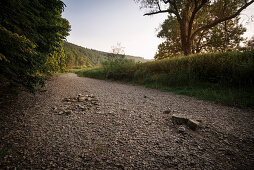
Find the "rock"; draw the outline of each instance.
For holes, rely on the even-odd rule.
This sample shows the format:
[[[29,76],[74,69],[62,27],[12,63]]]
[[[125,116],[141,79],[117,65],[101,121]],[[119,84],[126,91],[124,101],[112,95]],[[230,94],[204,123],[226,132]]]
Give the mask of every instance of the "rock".
[[[78,99],[79,102],[85,101],[86,99],[87,98],[83,96],[79,96]]]
[[[62,101],[68,102],[71,100],[68,98],[64,98],[64,100]]]
[[[63,113],[67,115],[73,114],[72,113],[72,111],[64,111]]]
[[[95,101],[92,101],[91,103],[96,106],[100,105]]]
[[[53,107],[52,110],[56,112],[58,109],[57,107]]]
[[[127,109],[125,108],[120,109],[125,112],[127,112]]]
[[[167,110],[163,111],[163,114],[168,114],[172,111],[170,110]]]
[[[178,132],[183,133],[184,133],[186,129],[185,128],[184,126],[180,126],[178,129]]]
[[[94,98],[92,98],[91,101],[99,102],[98,101],[98,99]]]
[[[115,113],[113,111],[109,111],[108,114],[113,115]]]
[[[60,115],[61,115],[65,112],[61,111],[57,113],[59,114]]]
[[[173,114],[172,117],[173,124],[174,123],[179,124],[177,125],[187,124],[188,120],[188,119],[182,116]]]
[[[195,131],[196,130],[201,127],[201,123],[197,121],[190,119],[187,121],[187,126],[191,129]]]

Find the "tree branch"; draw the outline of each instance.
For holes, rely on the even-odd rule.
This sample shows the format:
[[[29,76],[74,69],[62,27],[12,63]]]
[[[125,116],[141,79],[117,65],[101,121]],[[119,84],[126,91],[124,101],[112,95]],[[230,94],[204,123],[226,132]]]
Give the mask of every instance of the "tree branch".
[[[192,27],[195,17],[195,16],[200,9],[209,1],[207,0],[202,0],[201,4],[199,5],[198,6],[198,2],[195,0],[195,7],[193,12],[192,13],[189,24],[188,29],[188,35],[190,38],[191,34]]]
[[[209,29],[224,21],[226,21],[234,18],[240,14],[243,10],[253,3],[254,3],[254,0],[251,0],[251,1],[247,3],[239,9],[238,8],[237,12],[227,17],[221,18],[216,20],[210,24],[209,24],[198,29],[192,34],[191,39],[193,39],[200,31],[204,30]]]
[[[179,11],[176,4],[175,0],[173,1],[169,1],[170,4],[174,7],[175,13],[174,13],[176,16],[180,24],[181,18],[181,17],[179,13]]]
[[[161,10],[157,11],[144,14],[144,16],[147,16],[161,13],[171,13],[175,14],[176,13],[172,10]]]

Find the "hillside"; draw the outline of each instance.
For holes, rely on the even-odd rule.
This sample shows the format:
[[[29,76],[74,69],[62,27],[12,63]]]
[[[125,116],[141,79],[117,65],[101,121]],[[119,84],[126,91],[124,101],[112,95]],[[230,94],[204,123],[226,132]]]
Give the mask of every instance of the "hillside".
[[[99,64],[108,59],[110,53],[100,51],[92,49],[85,48],[65,41],[63,45],[65,53],[67,57],[67,68],[78,67],[90,67],[95,66]],[[141,57],[137,57],[128,55],[125,56],[127,57],[125,58],[134,60],[136,62],[145,62],[149,60],[147,60]]]

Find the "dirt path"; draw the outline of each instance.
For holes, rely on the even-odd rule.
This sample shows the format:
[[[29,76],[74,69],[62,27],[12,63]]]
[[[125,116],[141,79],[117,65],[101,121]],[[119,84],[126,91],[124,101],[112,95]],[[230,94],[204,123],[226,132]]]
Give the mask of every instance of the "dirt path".
[[[48,81],[46,88],[35,96],[25,93],[20,94],[17,98],[1,98],[0,130],[1,134],[0,151],[0,168],[43,168],[58,169],[62,168],[77,169],[170,169],[252,169],[254,165],[254,111],[228,107],[198,100],[192,98],[141,87],[85,78],[80,78],[73,74],[63,74]],[[171,118],[173,114],[183,115],[196,120],[202,121],[203,127],[197,131],[193,131],[188,128],[173,124]],[[87,95],[86,100],[79,102],[75,98],[78,94]],[[164,115],[165,109],[171,112]]]

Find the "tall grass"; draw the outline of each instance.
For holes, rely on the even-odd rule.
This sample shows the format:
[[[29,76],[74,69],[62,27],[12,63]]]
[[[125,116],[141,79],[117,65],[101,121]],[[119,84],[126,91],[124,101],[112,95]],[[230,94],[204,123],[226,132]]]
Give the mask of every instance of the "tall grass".
[[[123,59],[123,60],[106,61],[101,67],[94,69],[81,71],[78,75],[103,79],[108,79],[132,82],[155,88],[173,91],[180,94],[185,94],[203,99],[210,100],[236,106],[254,106],[254,51],[249,51],[247,52],[232,52],[220,53],[200,54],[167,59],[142,63],[135,63],[131,61]]]

